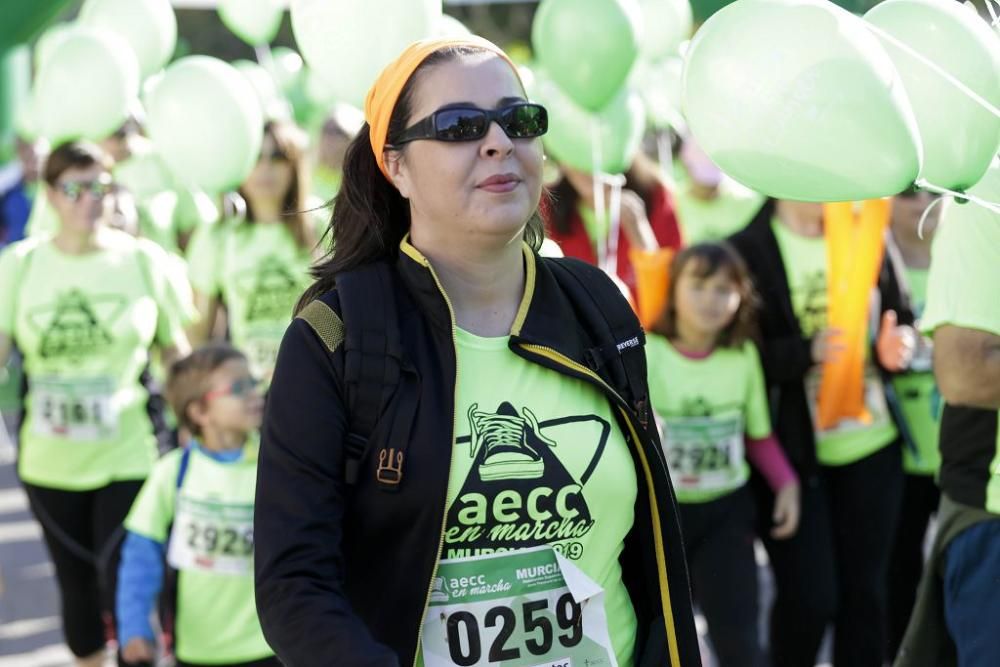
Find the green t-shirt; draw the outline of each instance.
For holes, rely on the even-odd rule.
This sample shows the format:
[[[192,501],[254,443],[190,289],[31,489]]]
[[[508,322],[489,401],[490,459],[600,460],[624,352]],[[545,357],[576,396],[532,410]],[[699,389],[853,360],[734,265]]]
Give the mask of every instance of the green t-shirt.
[[[845,419],[829,429],[820,430],[816,421],[818,395],[821,382],[821,365],[814,366],[805,379],[805,385],[813,418],[817,441],[817,458],[821,464],[833,466],[850,464],[864,458],[890,444],[898,435],[889,410],[881,377],[867,354],[864,370],[864,402],[871,419],[867,421]],[[825,238],[811,238],[796,234],[775,218],[772,224],[788,279],[793,308],[805,337],[810,338],[827,328],[828,314],[827,276],[828,262]]]
[[[264,224],[227,220],[221,224],[199,228],[192,238],[188,251],[190,281],[195,290],[211,297],[220,297],[228,310],[230,333],[233,344],[247,354],[253,375],[269,382],[283,334],[291,319],[294,305],[311,282],[308,272],[312,259],[308,251],[299,248],[287,227],[279,223]]]
[[[172,451],[159,460],[135,501],[124,525],[128,530],[161,543],[169,542],[168,560],[178,571],[176,623],[176,656],[185,662],[206,664],[247,662],[273,655],[263,636],[255,608],[252,559],[253,543],[253,506],[256,482],[257,444],[247,444],[239,461],[225,463],[214,460],[195,447],[191,452],[180,492],[177,488],[178,471],[183,450]]]
[[[922,330],[929,336],[940,326],[947,325],[983,331],[1000,336],[1000,309],[995,290],[1000,274],[1000,215],[970,203],[960,204],[948,200],[942,210],[940,223],[933,242],[926,308],[921,323]],[[984,509],[1000,515],[1000,433],[995,419],[977,434],[968,419],[956,419],[951,429],[969,428],[969,432],[941,431],[940,446],[945,465],[942,469],[940,484],[945,493],[969,491],[962,497],[982,494],[981,488],[965,489],[983,480],[986,486]],[[990,201],[1000,201],[1000,169],[995,162],[982,180],[969,192]],[[982,464],[989,461],[987,470],[982,470]],[[951,475],[945,473],[951,467]]]
[[[743,229],[753,218],[765,201],[763,196],[729,179],[723,179],[717,196],[710,200],[704,200],[693,196],[689,182],[681,184],[674,193],[675,206],[685,242],[691,244],[706,241],[715,241],[722,240]]]
[[[635,612],[623,581],[619,559],[634,518],[637,484],[632,455],[617,425],[609,402],[596,388],[524,360],[508,349],[508,337],[484,338],[456,329],[459,377],[456,398],[456,436],[451,464],[445,537],[439,578],[447,560],[526,550],[548,545],[603,589],[608,632],[619,666],[631,667],[637,629]],[[529,657],[523,641],[535,635],[519,625],[516,636],[507,644]]]
[[[893,385],[915,451],[908,446],[903,448],[903,468],[908,474],[923,475],[934,475],[940,466],[940,453],[938,447],[938,435],[943,404],[931,368],[931,347],[920,345],[911,364],[911,372],[894,376]],[[928,270],[907,268],[906,272],[914,315],[919,320],[925,307],[927,288]]]
[[[79,256],[65,254],[45,239],[32,239],[10,245],[0,256],[0,331],[13,337],[24,355],[24,368],[29,380],[25,403],[26,417],[21,431],[19,467],[20,478],[32,484],[67,490],[98,489],[112,481],[144,479],[157,456],[152,428],[146,409],[148,395],[139,378],[149,362],[151,345],[167,346],[183,335],[180,316],[167,274],[169,270],[165,252],[152,244],[106,228],[101,233],[102,250]]]
[[[740,348],[718,348],[702,360],[683,356],[664,336],[652,335],[647,338],[647,358],[651,405],[656,415],[662,436],[662,441],[678,501],[684,503],[697,503],[711,501],[742,488],[749,476],[749,467],[745,458],[744,437],[759,439],[769,436],[772,431],[761,363],[756,348],[748,341]]]

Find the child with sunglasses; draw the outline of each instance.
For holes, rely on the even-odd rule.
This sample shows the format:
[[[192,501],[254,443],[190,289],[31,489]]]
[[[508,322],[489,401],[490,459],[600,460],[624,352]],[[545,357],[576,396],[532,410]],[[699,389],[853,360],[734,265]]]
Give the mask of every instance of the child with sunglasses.
[[[178,666],[233,665],[261,667],[278,664],[263,637],[254,605],[252,568],[254,495],[256,486],[257,434],[262,418],[263,400],[244,354],[227,345],[217,344],[201,348],[172,366],[166,391],[181,424],[194,435],[185,448],[172,451],[158,462],[125,521],[128,533],[123,551],[117,606],[123,659],[132,664],[148,663],[154,659],[154,635],[148,619],[159,595],[163,627],[174,634]],[[169,569],[164,577],[164,556]]]

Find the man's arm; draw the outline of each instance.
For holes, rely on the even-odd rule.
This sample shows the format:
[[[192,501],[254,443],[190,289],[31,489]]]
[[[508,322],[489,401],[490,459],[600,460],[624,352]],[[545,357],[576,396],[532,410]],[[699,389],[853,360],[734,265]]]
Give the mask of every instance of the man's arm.
[[[934,370],[939,389],[945,400],[951,405],[975,407],[1000,411],[1000,336],[984,331],[944,324],[934,331]]]

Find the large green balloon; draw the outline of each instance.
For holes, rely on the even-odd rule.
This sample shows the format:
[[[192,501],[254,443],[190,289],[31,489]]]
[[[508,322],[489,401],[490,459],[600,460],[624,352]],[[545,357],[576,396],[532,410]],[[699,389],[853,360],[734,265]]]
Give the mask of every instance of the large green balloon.
[[[34,103],[39,116],[39,131],[54,145],[70,139],[83,138],[94,140],[102,139],[117,129],[128,116],[129,107],[139,91],[139,72],[134,53],[120,37],[107,31],[83,26],[75,26],[62,35],[46,59],[44,65],[35,82]]]
[[[532,28],[532,43],[539,61],[556,83],[579,105],[590,111],[597,111],[605,107],[623,86],[637,57],[641,13],[636,0],[542,0],[535,16]]]
[[[861,19],[822,0],[738,0],[711,17],[698,32],[688,51],[683,83],[683,106],[690,128],[700,146],[723,171],[744,184],[769,196],[815,202],[863,200],[895,194],[907,188],[916,179],[920,166],[920,147],[915,121],[897,73],[889,57]]]
[[[85,0],[81,8],[79,18],[80,23],[109,30],[121,36],[135,52],[141,75],[145,77],[161,69],[170,59],[176,46],[177,34],[176,18],[169,0]]]
[[[581,171],[619,174],[628,169],[640,147],[645,125],[645,115],[642,101],[638,94],[628,89],[621,90],[607,107],[596,114],[588,112],[574,102],[545,75],[536,72],[530,96],[547,107],[549,114],[549,129],[544,139],[547,152],[556,160]],[[594,123],[599,124],[601,162],[594,164]]]
[[[963,189],[976,183],[987,169],[1000,144],[1000,119],[926,65],[883,37],[883,45],[898,69],[917,120],[924,153],[922,178],[938,186],[953,189]],[[936,64],[994,106],[1000,109],[1000,39],[977,14],[959,3],[945,0],[886,0],[864,15],[868,21]]]
[[[300,50],[309,65],[324,81],[332,99],[362,107],[368,90],[384,67],[412,42],[431,36],[438,25],[442,12],[440,0],[291,0],[292,27]],[[332,32],[339,25],[342,29]]]
[[[45,30],[40,36],[34,46],[34,64],[35,72],[40,72],[43,68],[49,57],[55,48],[67,34],[72,34],[74,25],[70,23],[56,23]]]
[[[274,40],[280,27],[285,7],[287,3],[283,0],[220,0],[218,4],[218,11],[220,18],[226,27],[241,39],[252,46],[264,45]]]
[[[687,0],[638,0],[642,13],[642,37],[640,41],[640,52],[643,57],[652,60],[659,60],[676,54],[680,44],[691,36],[693,28],[692,8]]]
[[[148,132],[159,153],[181,185],[199,187],[212,192],[221,192],[237,187],[251,171],[259,155],[263,125],[261,110],[254,90],[244,77],[229,64],[208,56],[189,56],[175,62],[166,71],[163,77],[148,94],[147,105]]]

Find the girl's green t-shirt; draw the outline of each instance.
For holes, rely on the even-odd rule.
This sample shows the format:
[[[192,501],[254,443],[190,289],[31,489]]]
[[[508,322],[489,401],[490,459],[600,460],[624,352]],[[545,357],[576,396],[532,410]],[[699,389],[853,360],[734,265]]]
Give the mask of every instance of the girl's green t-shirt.
[[[661,438],[678,502],[697,503],[711,501],[740,489],[749,477],[749,466],[745,457],[744,436],[759,439],[769,436],[772,431],[761,363],[756,348],[749,340],[739,348],[718,348],[702,360],[685,357],[664,336],[650,335],[647,339],[647,362],[651,402],[661,433]]]
[[[189,277],[194,290],[206,295],[221,298],[228,310],[231,342],[248,355],[252,373],[266,382],[270,379],[282,337],[291,319],[294,306],[311,281],[309,270],[312,260],[310,252],[299,247],[287,227],[279,223],[250,223],[237,220],[228,220],[220,224],[197,229],[188,248]]]
[[[48,239],[31,239],[11,245],[0,254],[0,332],[13,337],[24,356],[24,367],[28,380],[25,418],[20,437],[19,475],[27,483],[67,490],[83,490],[101,487],[113,481],[144,479],[156,458],[155,440],[146,407],[150,395],[139,379],[150,362],[150,349],[153,345],[168,346],[183,335],[182,320],[166,254],[153,244],[107,228],[100,232],[101,250],[83,255],[65,255]]]

